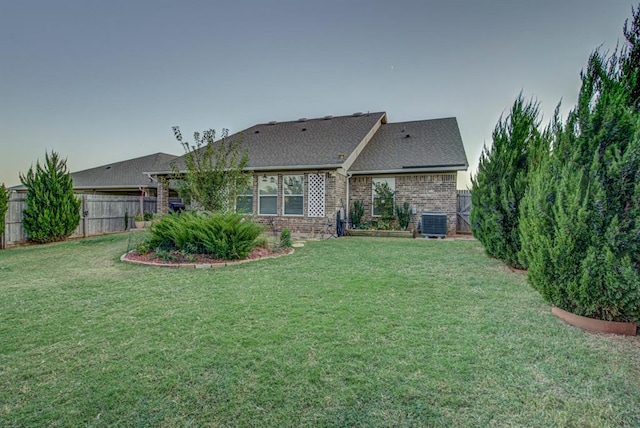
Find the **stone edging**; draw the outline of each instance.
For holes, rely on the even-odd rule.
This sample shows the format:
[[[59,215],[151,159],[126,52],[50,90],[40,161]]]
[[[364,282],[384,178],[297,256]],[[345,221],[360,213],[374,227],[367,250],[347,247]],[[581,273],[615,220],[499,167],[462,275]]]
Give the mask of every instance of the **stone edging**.
[[[577,315],[563,310],[552,305],[551,313],[562,320],[571,325],[576,326],[588,331],[594,332],[609,333],[623,335],[635,336],[637,333],[637,327],[635,323],[627,322],[617,322],[600,320]]]
[[[294,249],[290,249],[290,251],[286,253],[252,259],[236,260],[214,263],[165,263],[152,261],[132,260],[126,259],[126,256],[135,250],[130,251],[124,254],[120,258],[120,262],[142,265],[169,268],[187,268],[204,269],[226,267],[226,266],[235,265],[261,260],[278,258],[279,257],[293,254]]]

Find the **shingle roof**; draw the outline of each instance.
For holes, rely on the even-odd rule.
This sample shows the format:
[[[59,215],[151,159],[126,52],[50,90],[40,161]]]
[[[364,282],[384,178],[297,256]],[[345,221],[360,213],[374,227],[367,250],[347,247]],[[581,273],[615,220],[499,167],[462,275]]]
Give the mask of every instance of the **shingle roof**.
[[[343,165],[347,158],[372,129],[378,121],[386,121],[385,112],[377,112],[315,119],[301,119],[294,121],[258,124],[227,138],[242,138],[242,145],[249,150],[248,169],[256,169],[302,167],[337,167]],[[179,170],[184,170],[184,156],[174,161]],[[154,171],[163,172],[171,171],[170,162],[161,169]]]
[[[155,154],[114,163],[108,164],[93,168],[71,173],[75,189],[98,188],[136,188],[140,186],[155,187],[156,183],[150,182],[149,177],[142,172],[153,170],[178,157],[174,155],[163,153],[155,153]]]
[[[437,119],[383,124],[350,168],[350,173],[366,173],[388,171],[404,171],[409,172],[419,170],[466,170],[468,166],[467,160],[456,118]]]

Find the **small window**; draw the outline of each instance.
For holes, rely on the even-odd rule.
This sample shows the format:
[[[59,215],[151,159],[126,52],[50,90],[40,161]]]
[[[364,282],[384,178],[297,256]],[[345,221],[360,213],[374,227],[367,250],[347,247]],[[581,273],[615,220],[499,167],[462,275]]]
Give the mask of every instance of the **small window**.
[[[381,216],[380,207],[385,207],[393,213],[395,203],[394,199],[395,195],[395,178],[373,178],[372,183],[372,212],[373,216]],[[378,189],[383,193],[391,193],[394,195],[390,200],[382,194],[378,194],[377,189]]]
[[[304,199],[304,175],[285,175],[283,178],[283,209],[284,215],[303,215]]]
[[[253,188],[252,184],[248,184],[248,185],[241,189],[238,193],[236,200],[236,212],[246,214],[253,214]]]
[[[258,211],[260,215],[277,215],[277,205],[278,183],[277,176],[264,176],[259,178],[258,189],[258,197],[259,195],[258,204],[259,204]]]

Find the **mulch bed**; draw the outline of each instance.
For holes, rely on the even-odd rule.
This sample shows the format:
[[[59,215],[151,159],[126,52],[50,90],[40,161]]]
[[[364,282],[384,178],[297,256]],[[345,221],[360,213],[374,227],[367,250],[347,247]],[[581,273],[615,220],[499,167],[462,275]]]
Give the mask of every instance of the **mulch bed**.
[[[253,250],[246,258],[239,260],[227,260],[218,258],[214,258],[206,254],[199,254],[187,256],[177,253],[171,253],[172,259],[166,260],[157,255],[155,251],[143,254],[140,254],[135,250],[128,253],[123,256],[122,260],[127,261],[148,264],[178,266],[187,264],[190,265],[196,264],[209,265],[223,265],[236,262],[275,257],[282,255],[289,254],[294,250],[284,248],[277,251],[269,248],[262,248],[260,247]]]

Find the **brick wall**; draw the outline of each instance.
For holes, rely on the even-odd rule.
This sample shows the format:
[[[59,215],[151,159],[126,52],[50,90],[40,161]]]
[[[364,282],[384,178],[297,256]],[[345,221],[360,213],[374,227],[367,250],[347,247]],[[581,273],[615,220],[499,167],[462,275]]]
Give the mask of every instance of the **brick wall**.
[[[297,171],[294,172],[266,173],[267,176],[278,176],[278,194],[277,215],[258,215],[258,182],[265,174],[254,174],[253,220],[257,223],[267,227],[267,232],[273,232],[277,234],[284,228],[289,228],[293,234],[312,236],[328,235],[328,222],[331,222],[330,232],[335,233],[336,219],[336,214],[346,199],[346,177],[333,171],[326,173],[325,182],[325,217],[308,217],[308,174],[314,174],[318,171]],[[283,175],[299,175],[304,174],[304,201],[303,216],[283,215]]]
[[[456,234],[457,198],[457,172],[450,173],[439,173],[408,175],[395,175],[396,204],[407,202],[416,209],[416,215],[412,216],[411,228],[416,229],[422,212],[438,212],[447,214],[448,222],[448,234]],[[374,219],[372,215],[372,179],[379,176],[355,176],[350,179],[350,210],[353,205],[353,201],[358,200],[362,201],[365,209],[365,222]]]

